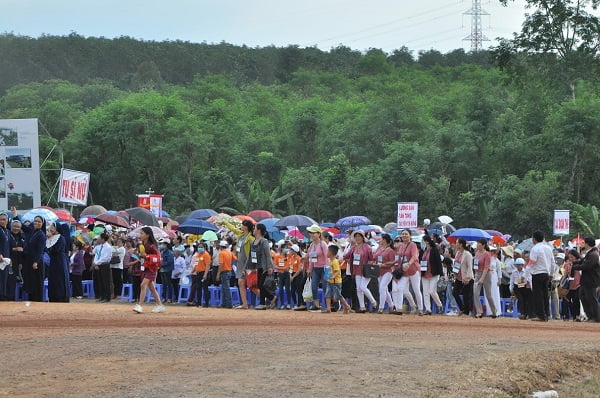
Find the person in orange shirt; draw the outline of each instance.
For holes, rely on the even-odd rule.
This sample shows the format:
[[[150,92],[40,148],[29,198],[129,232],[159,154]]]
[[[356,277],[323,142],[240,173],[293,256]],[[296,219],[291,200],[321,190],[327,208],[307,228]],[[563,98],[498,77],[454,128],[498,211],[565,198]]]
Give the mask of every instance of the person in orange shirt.
[[[221,282],[221,308],[233,308],[230,287],[230,281],[232,274],[232,263],[236,258],[234,254],[230,251],[228,242],[223,240],[219,242],[220,249],[218,257],[219,266],[217,271],[216,280]]]
[[[280,251],[277,255],[277,263],[274,258],[275,268],[277,272],[279,292],[278,293],[278,302],[281,304],[280,309],[291,309],[292,300],[291,293],[290,262],[292,259],[291,251],[286,243],[283,240],[278,243],[278,247]],[[287,296],[287,307],[284,303],[284,289]]]
[[[305,265],[301,255],[301,248],[296,244],[292,244],[290,247],[290,251],[287,257],[287,262],[291,275],[291,295],[295,304],[294,310],[306,310],[306,306],[303,297],[303,289],[306,282]]]
[[[197,251],[194,255],[192,261],[192,271],[191,275],[193,276],[192,285],[187,305],[191,307],[195,305],[199,307],[201,304],[202,298],[204,298],[204,306],[206,309],[209,305],[210,295],[208,287],[209,283],[207,280],[208,273],[209,273],[212,260],[210,253],[206,249],[206,243],[200,242]],[[194,303],[194,299],[197,294],[197,301]]]

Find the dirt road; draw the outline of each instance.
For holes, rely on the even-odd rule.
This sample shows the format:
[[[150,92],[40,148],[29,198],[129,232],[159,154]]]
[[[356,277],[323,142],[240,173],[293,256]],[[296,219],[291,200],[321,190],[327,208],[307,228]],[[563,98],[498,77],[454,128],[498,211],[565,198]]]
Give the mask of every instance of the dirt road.
[[[327,314],[273,310],[268,311],[209,309],[172,305],[162,314],[134,314],[129,304],[100,304],[90,301],[64,304],[32,303],[29,308],[22,303],[0,303],[0,332],[3,337],[0,365],[0,396],[23,397],[206,397],[238,396],[291,397],[502,397],[525,396],[533,391],[555,389],[564,397],[596,397],[600,387],[600,325],[562,322],[538,323],[513,319],[481,319],[434,316],[427,317],[368,314]]]

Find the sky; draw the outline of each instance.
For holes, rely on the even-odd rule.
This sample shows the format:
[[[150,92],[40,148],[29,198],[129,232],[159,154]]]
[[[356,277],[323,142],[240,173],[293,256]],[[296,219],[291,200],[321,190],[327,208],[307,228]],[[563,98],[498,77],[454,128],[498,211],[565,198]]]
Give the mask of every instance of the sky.
[[[80,35],[110,38],[124,36],[147,40],[177,40],[213,43],[225,42],[252,47],[273,45],[280,47],[290,45],[315,46],[326,51],[341,44],[362,51],[377,47],[388,52],[404,46],[414,51],[436,49],[444,53],[459,48],[470,50],[470,42],[462,40],[470,34],[471,17],[462,13],[471,8],[471,0],[184,0],[0,0],[0,31],[33,37],[44,35],[66,35],[74,31]],[[496,37],[512,37],[512,33],[519,31],[525,15],[524,0],[516,0],[507,7],[501,6],[498,0],[482,0],[482,8],[491,15],[482,17],[483,34],[492,40],[483,42],[483,48],[496,44]]]

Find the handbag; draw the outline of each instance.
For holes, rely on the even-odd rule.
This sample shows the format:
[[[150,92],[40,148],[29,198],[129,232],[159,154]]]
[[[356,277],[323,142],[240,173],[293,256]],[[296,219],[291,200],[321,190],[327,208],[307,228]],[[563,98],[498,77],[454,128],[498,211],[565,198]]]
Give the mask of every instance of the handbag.
[[[379,265],[367,264],[366,263],[363,267],[363,276],[366,278],[378,278],[379,276],[379,271],[380,269]]]
[[[400,266],[399,268],[396,268],[392,273],[392,275],[395,280],[399,280],[402,278],[403,274],[403,270]]]
[[[312,278],[308,277],[304,285],[304,286],[302,294],[303,299],[305,302],[309,302],[313,301],[312,286]]]
[[[114,265],[115,264],[119,264],[121,261],[119,256],[117,252],[113,253],[111,257],[110,264]]]
[[[560,298],[566,298],[569,293],[569,289],[570,281],[569,279],[566,275],[560,282],[559,286],[557,288],[557,293],[559,297]]]
[[[246,282],[247,286],[250,290],[254,290],[258,288],[258,273],[255,271],[251,271],[247,273],[246,278]]]

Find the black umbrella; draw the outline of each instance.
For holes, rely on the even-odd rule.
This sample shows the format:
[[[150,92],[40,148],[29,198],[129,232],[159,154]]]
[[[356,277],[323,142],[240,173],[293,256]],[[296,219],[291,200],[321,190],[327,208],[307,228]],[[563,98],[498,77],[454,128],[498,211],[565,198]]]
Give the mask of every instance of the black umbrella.
[[[180,224],[184,223],[188,218],[188,216],[178,216],[175,218],[175,222],[176,221]]]
[[[280,229],[285,229],[288,227],[296,227],[304,233],[306,232],[306,228],[314,224],[319,224],[314,220],[308,216],[300,215],[291,215],[282,218],[273,225]]]
[[[207,219],[218,214],[217,212],[211,209],[199,209],[192,211],[188,216],[189,219]]]
[[[153,213],[146,209],[138,207],[137,207],[124,210],[133,218],[145,225],[152,226],[159,226],[158,220]]]

